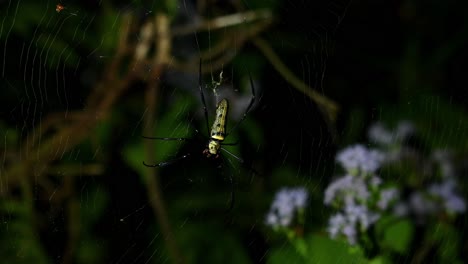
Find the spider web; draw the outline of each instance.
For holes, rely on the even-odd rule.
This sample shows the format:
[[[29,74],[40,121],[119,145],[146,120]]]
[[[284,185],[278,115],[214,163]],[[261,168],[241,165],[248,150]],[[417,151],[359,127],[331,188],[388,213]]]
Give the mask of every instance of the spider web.
[[[262,230],[267,199],[279,186],[306,185],[317,198],[333,167],[333,155],[337,136],[334,102],[322,103],[310,90],[326,98],[330,58],[335,50],[335,37],[350,4],[346,1],[297,5],[293,2],[257,3],[196,3],[188,1],[173,2],[165,6],[172,22],[169,34],[159,27],[169,19],[154,12],[163,5],[158,1],[96,2],[10,0],[0,2],[0,36],[2,108],[3,116],[0,125],[3,140],[0,185],[2,200],[0,207],[2,255],[12,262],[71,263],[107,262],[118,263],[145,263],[183,260],[187,262],[219,262],[232,252],[232,263],[265,262],[268,239]],[[221,169],[200,157],[208,136],[198,84],[198,59],[202,57],[202,88],[206,97],[210,129],[214,118],[216,103],[226,97],[230,103],[227,132],[231,130],[242,117],[251,98],[249,75],[253,80],[256,96],[254,106],[245,119],[226,139],[227,143],[239,143],[225,148],[245,163],[224,153]],[[154,163],[174,159],[188,153],[193,157],[156,170],[145,168],[141,162]],[[193,141],[146,141],[142,136],[200,138]],[[229,177],[235,180],[236,199],[233,211],[225,213],[231,190]],[[292,14],[301,9],[310,10],[309,26]],[[168,35],[172,39],[169,49],[164,41]],[[205,255],[208,246],[213,248],[213,253]],[[65,8],[56,11],[58,4]]]

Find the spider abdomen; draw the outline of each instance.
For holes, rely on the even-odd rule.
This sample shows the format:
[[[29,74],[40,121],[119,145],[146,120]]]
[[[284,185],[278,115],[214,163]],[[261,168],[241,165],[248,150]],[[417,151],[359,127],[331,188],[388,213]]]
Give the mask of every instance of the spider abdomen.
[[[215,140],[219,141],[223,141],[225,138],[226,133],[225,130],[226,126],[226,122],[228,107],[228,103],[227,99],[222,99],[218,104],[216,110],[216,116],[210,133],[210,137]]]

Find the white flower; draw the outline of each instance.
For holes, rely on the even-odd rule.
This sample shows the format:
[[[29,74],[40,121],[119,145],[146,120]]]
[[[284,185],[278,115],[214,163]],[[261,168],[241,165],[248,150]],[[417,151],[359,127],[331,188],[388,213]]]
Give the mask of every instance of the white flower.
[[[368,209],[365,205],[361,205],[349,204],[345,207],[345,214],[352,224],[353,223],[360,225],[361,230],[363,231],[367,230],[369,226],[376,222],[380,217],[380,215],[369,210]]]
[[[325,191],[324,204],[329,205],[336,201],[337,203],[350,200],[354,201],[355,200],[364,201],[368,199],[370,195],[366,184],[363,178],[357,177],[351,175],[347,175],[337,179],[329,185]]]
[[[435,150],[432,155],[432,157],[439,165],[442,177],[448,178],[456,176],[455,175],[455,169],[452,160],[453,160],[453,156],[451,152],[446,150],[442,150],[438,149],[440,150]]]
[[[275,213],[269,212],[266,217],[265,222],[268,225],[273,226],[278,225],[279,221],[278,217]]]
[[[400,144],[414,134],[416,130],[414,125],[409,121],[403,120],[398,123],[397,128],[393,131],[391,131],[386,128],[380,123],[376,123],[372,125],[369,129],[368,134],[370,141],[383,146],[388,146],[392,144],[399,143]]]
[[[398,123],[395,133],[395,138],[401,142],[407,139],[411,136],[415,134],[416,130],[414,124],[411,122],[407,120],[403,120]]]
[[[327,231],[332,239],[336,238],[341,235],[347,238],[348,242],[352,245],[356,244],[357,240],[358,232],[358,227],[361,232],[365,232],[368,228],[380,218],[379,214],[369,211],[367,207],[362,205],[356,205],[351,203],[346,206],[344,212],[336,214],[329,219]]]
[[[348,241],[351,245],[355,245],[357,242],[357,233],[356,228],[354,225],[348,224],[344,226],[342,231],[345,236],[347,237]]]
[[[360,173],[372,173],[379,169],[386,156],[382,152],[375,150],[370,150],[363,146],[358,144],[347,148],[343,150],[338,153],[336,159],[348,172],[352,172],[357,169]]]
[[[454,180],[448,179],[439,184],[433,184],[429,187],[428,192],[433,196],[440,199],[442,203],[441,207],[450,212],[461,213],[465,212],[466,208],[466,204],[463,198],[462,199],[456,191],[456,183]]]
[[[274,227],[286,227],[290,225],[296,215],[297,211],[304,209],[306,205],[308,197],[308,193],[306,189],[301,187],[296,188],[284,188],[277,192],[265,220],[265,224]]]
[[[374,176],[371,177],[370,181],[370,185],[373,187],[377,187],[381,185],[383,181],[380,177],[374,175]]]
[[[413,212],[417,215],[425,215],[434,213],[438,211],[437,205],[431,200],[430,200],[422,193],[418,191],[419,192],[413,192],[410,197],[409,201],[409,205],[412,212]]]
[[[393,143],[393,137],[392,132],[388,130],[380,123],[374,123],[369,129],[368,136],[370,140],[371,141],[378,144],[383,145],[389,145]]]
[[[391,202],[395,201],[399,196],[399,190],[395,188],[389,188],[382,190],[380,193],[380,198],[377,203],[378,208],[382,210],[386,210]]]
[[[424,220],[422,217],[436,214],[441,212],[456,213],[464,213],[466,210],[466,201],[459,194],[456,190],[456,181],[453,179],[447,179],[440,183],[433,183],[426,190],[413,192],[410,196],[407,204],[401,202],[396,205],[394,209],[394,214],[398,216],[405,216],[411,213],[419,217],[419,220]]]
[[[303,188],[297,188],[295,189],[291,189],[289,193],[291,201],[296,208],[303,208],[307,205],[306,204],[308,197],[308,192]]]
[[[346,219],[343,214],[339,213],[331,217],[330,217],[328,225],[327,230],[330,235],[331,238],[336,238],[340,233],[342,228],[345,224],[346,223]]]
[[[357,240],[357,232],[356,228],[355,223],[351,222],[349,218],[348,218],[344,215],[340,213],[338,213],[331,217],[330,218],[328,224],[327,231],[332,239],[334,239],[341,235],[345,236],[350,244],[352,245],[356,244]]]
[[[395,216],[402,217],[407,216],[409,213],[410,209],[406,203],[404,202],[398,202],[393,208],[393,213]]]

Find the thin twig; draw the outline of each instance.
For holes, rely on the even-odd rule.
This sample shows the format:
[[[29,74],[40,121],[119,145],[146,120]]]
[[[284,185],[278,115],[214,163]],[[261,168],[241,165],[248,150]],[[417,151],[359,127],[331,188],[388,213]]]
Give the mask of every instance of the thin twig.
[[[254,37],[252,40],[253,44],[259,49],[270,62],[273,66],[281,75],[284,79],[300,92],[306,95],[312,99],[318,106],[323,112],[328,120],[335,121],[339,110],[339,106],[333,101],[322,95],[310,87],[302,81],[292,73],[276,54],[266,41],[259,37]]]
[[[151,135],[156,123],[155,119],[156,108],[159,92],[159,80],[158,76],[160,76],[170,61],[171,39],[169,32],[169,18],[164,14],[160,13],[155,15],[155,32],[156,30],[155,47],[156,53],[153,59],[153,69],[152,74],[153,76],[148,83],[146,89],[145,100],[148,114],[145,117],[143,135]],[[146,185],[149,202],[160,225],[163,234],[167,242],[167,247],[172,260],[176,263],[183,263],[184,261],[174,237],[165,206],[159,180],[159,176],[156,169],[148,169],[146,172]],[[150,141],[145,144],[145,160],[154,160],[155,141]]]
[[[271,20],[273,16],[270,10],[266,9],[262,9],[258,10],[254,10],[222,16],[209,20],[203,20],[199,23],[193,24],[188,26],[176,27],[172,28],[172,35],[177,36],[191,34],[195,32],[206,31],[211,30],[224,29],[235,26],[242,25],[260,20]]]
[[[233,59],[247,42],[250,39],[264,31],[270,26],[273,20],[269,19],[267,20],[261,20],[256,23],[250,25],[246,25],[246,28],[227,29],[225,36],[213,46],[209,49],[201,52],[200,57],[209,61],[209,67],[202,66],[202,74],[209,73],[220,70]],[[175,60],[171,60],[171,68],[187,72],[196,72],[198,69],[198,63],[199,57],[184,63],[181,63]],[[235,46],[232,44],[235,43]]]

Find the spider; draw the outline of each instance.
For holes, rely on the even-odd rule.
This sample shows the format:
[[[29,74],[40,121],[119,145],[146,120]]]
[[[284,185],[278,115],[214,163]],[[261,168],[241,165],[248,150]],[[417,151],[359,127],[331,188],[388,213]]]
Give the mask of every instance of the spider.
[[[205,137],[206,142],[205,147],[200,153],[208,160],[217,161],[222,160],[221,150],[223,151],[235,159],[243,165],[245,165],[244,160],[222,147],[225,146],[232,146],[238,143],[224,143],[225,139],[245,120],[255,101],[255,88],[251,76],[249,75],[250,86],[252,95],[249,103],[240,120],[231,128],[230,132],[226,132],[226,122],[228,111],[228,101],[225,97],[219,101],[216,107],[216,116],[210,131],[209,126],[208,112],[202,86],[202,81],[201,66],[202,62],[200,58],[199,67],[199,75],[198,77],[199,81],[198,85],[201,101],[203,105],[204,114],[207,132],[209,132],[209,136]],[[190,157],[192,153],[188,153],[171,160],[154,164],[148,164],[143,161],[143,165],[147,167],[162,167],[170,165]],[[187,141],[194,140],[194,138],[181,138],[159,137],[151,137],[143,136],[144,139],[171,141]],[[229,178],[231,186],[231,193],[229,210],[232,209],[234,202],[234,184],[232,175],[229,175]],[[250,168],[255,173],[257,172],[252,168]]]

